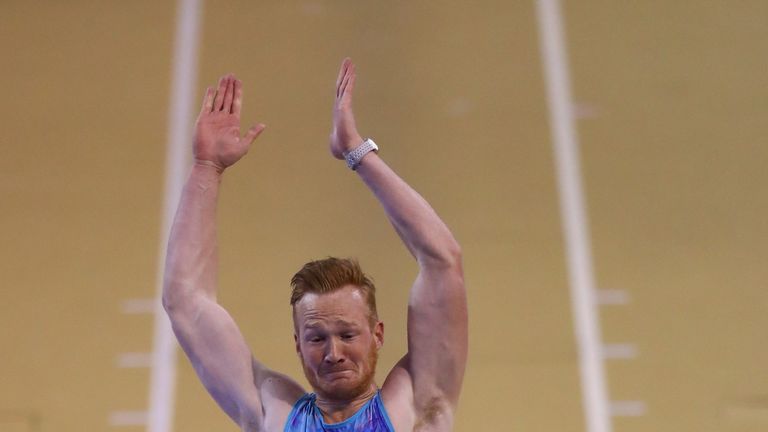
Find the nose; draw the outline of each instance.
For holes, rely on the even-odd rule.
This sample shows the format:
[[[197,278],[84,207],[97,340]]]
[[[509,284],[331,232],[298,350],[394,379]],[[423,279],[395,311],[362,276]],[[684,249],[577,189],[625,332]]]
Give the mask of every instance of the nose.
[[[324,357],[324,361],[331,364],[344,362],[345,360],[342,350],[340,349],[339,342],[332,338],[327,345],[326,352]]]

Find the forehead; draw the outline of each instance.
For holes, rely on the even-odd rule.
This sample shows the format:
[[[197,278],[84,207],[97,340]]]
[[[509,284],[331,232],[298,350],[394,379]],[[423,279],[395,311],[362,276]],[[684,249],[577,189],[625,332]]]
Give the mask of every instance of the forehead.
[[[294,317],[298,326],[302,327],[306,321],[312,322],[316,321],[331,322],[341,321],[352,322],[368,322],[368,306],[363,293],[356,287],[349,285],[332,292],[323,294],[313,293],[307,293],[295,304]]]

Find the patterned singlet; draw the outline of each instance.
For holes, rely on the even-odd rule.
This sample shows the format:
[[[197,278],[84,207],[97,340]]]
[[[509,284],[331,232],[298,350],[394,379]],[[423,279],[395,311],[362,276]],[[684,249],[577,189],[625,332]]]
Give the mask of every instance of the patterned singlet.
[[[284,432],[394,432],[394,428],[391,423],[382,401],[379,390],[374,397],[349,418],[339,423],[333,424],[326,424],[323,419],[323,414],[315,404],[316,396],[313,392],[302,396],[295,404],[286,422]]]

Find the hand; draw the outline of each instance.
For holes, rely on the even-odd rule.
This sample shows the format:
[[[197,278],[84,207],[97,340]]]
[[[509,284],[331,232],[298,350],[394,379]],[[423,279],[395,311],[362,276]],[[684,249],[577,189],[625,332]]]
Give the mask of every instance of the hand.
[[[249,128],[245,136],[240,137],[240,115],[242,100],[242,83],[230,73],[219,80],[218,89],[214,91],[212,87],[207,87],[203,102],[202,107],[196,122],[193,144],[193,150],[196,163],[214,166],[220,172],[235,163],[247,153],[250,146],[255,139],[266,127],[262,124],[257,124]]]
[[[350,58],[345,58],[342,63],[337,80],[336,87],[336,96],[333,111],[333,129],[330,135],[330,150],[333,156],[338,159],[344,159],[344,153],[353,149],[362,143],[363,140],[357,130],[352,110],[352,96],[355,80],[355,67]]]

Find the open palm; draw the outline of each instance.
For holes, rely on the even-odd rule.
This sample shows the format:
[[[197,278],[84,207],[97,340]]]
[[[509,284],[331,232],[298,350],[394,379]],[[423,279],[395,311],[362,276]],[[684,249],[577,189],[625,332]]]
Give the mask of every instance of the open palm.
[[[240,114],[242,102],[242,82],[230,74],[221,78],[217,89],[207,88],[196,124],[194,138],[194,155],[196,162],[213,165],[221,171],[235,163],[247,153],[253,141],[266,127],[262,124],[258,124],[251,127],[244,136],[240,136]]]
[[[355,71],[355,67],[349,58],[345,58],[341,65],[336,85],[336,96],[333,109],[333,128],[330,137],[330,150],[333,156],[338,159],[344,159],[344,153],[353,149],[362,143],[362,139],[357,130],[352,108],[352,95],[356,76]]]

